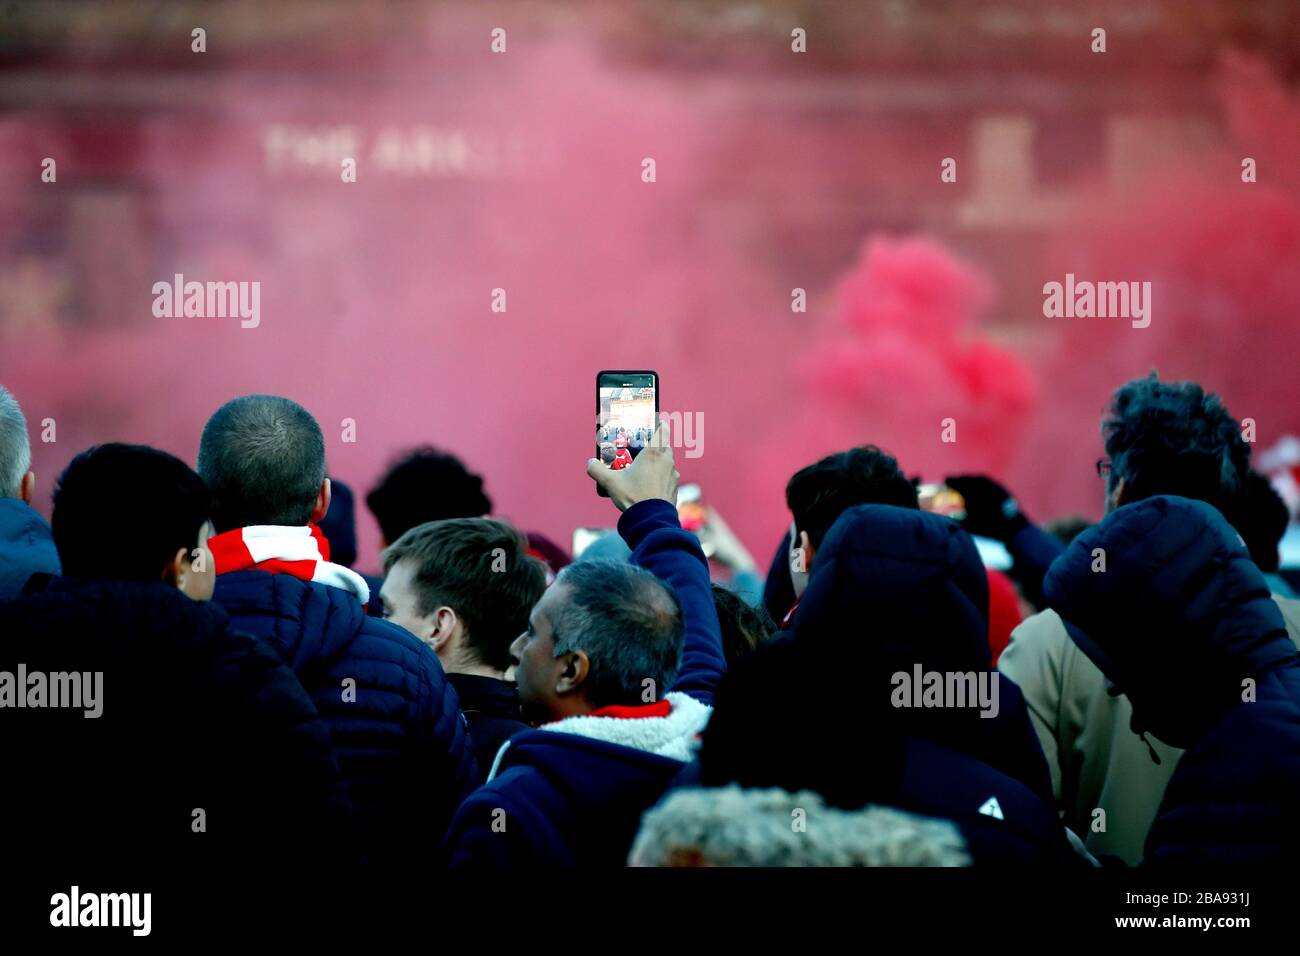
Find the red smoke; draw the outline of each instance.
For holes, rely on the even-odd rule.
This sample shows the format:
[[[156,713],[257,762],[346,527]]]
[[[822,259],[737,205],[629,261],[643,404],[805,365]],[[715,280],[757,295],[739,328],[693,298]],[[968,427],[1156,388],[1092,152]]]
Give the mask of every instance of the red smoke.
[[[364,493],[395,450],[429,441],[454,450],[484,475],[499,513],[566,543],[574,525],[613,525],[616,515],[585,477],[596,369],[652,367],[662,373],[664,409],[704,417],[704,457],[678,461],[763,561],[786,519],[781,490],[792,471],[833,450],[872,441],[896,453],[907,472],[933,479],[955,471],[990,470],[1007,479],[1035,517],[1099,509],[1097,417],[1115,384],[1153,368],[1222,390],[1235,414],[1257,418],[1261,444],[1300,427],[1300,389],[1290,368],[1300,333],[1300,109],[1278,81],[1246,59],[1225,61],[1221,117],[1230,137],[1124,188],[1096,186],[1013,275],[990,276],[998,235],[949,240],[874,238],[838,285],[826,277],[871,227],[848,216],[809,223],[811,212],[843,205],[824,185],[827,169],[864,191],[920,181],[922,166],[962,142],[946,128],[898,141],[888,124],[844,131],[798,111],[763,110],[744,73],[707,78],[612,63],[581,38],[558,42],[513,33],[508,57],[449,43],[355,52],[364,69],[330,63],[303,70],[230,66],[186,78],[192,110],[101,119],[34,111],[0,125],[0,379],[17,394],[34,426],[54,417],[58,442],[33,449],[44,494],[72,454],[96,440],[149,441],[193,461],[202,424],[216,406],[240,392],[271,391],[301,400],[323,423],[332,471]],[[1072,272],[1085,279],[1153,281],[1155,314],[1148,330],[1117,321],[1044,319],[1040,301],[1006,301],[1016,277],[1038,287]],[[245,330],[232,320],[153,318],[151,284],[179,272],[191,279],[261,281],[262,326]],[[379,168],[372,147],[385,131],[425,128],[464,133],[481,167],[405,176]],[[352,126],[363,142],[356,183],[342,184],[329,147],[321,169],[269,168],[268,128]],[[373,565],[378,529],[360,511],[362,565]],[[1012,339],[993,338],[984,324],[1000,301]],[[38,182],[41,156],[60,157],[58,185]],[[428,33],[435,37],[488,36],[485,24]],[[1240,182],[1240,159],[1257,158],[1259,183]],[[809,312],[791,313],[790,288],[807,288]],[[492,289],[506,289],[508,312],[490,311]],[[656,158],[657,183],[640,181],[644,157]],[[88,246],[83,223],[112,225]],[[356,420],[356,444],[341,441],[343,419]],[[800,230],[822,238],[815,250],[800,248]],[[955,420],[956,442],[943,443],[943,419]]]
[[[931,240],[874,238],[865,244],[860,261],[836,286],[836,323],[807,350],[799,366],[806,397],[781,427],[781,437],[767,446],[781,453],[764,457],[754,496],[781,503],[783,485],[793,470],[825,454],[857,444],[873,443],[896,455],[905,471],[933,480],[968,471],[998,471],[1015,452],[1019,436],[1036,402],[1037,388],[1034,375],[1022,358],[981,336],[979,323],[994,299],[990,277]]]
[[[1110,192],[1091,197],[1092,218],[1058,231],[1042,264],[1043,281],[1060,280],[1071,270],[1082,279],[1152,281],[1151,326],[1139,330],[1123,319],[1038,319],[1059,325],[1058,346],[1044,364],[1044,379],[1052,385],[1027,440],[1033,449],[1016,472],[1016,484],[1038,514],[1050,515],[1077,508],[1096,517],[1103,497],[1092,464],[1102,451],[1097,423],[1110,393],[1121,382],[1157,369],[1163,379],[1194,379],[1222,395],[1235,418],[1256,420],[1259,448],[1300,429],[1300,378],[1293,367],[1300,344],[1300,246],[1300,105],[1265,68],[1243,57],[1227,56],[1220,71],[1220,97],[1233,136],[1224,145],[1188,155],[1180,166],[1159,170],[1126,193]],[[1242,159],[1256,159],[1258,182],[1242,182]]]

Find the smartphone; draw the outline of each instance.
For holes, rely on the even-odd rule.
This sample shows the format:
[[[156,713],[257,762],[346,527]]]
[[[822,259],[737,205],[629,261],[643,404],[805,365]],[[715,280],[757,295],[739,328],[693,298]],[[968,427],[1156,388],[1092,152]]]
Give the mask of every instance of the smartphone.
[[[659,404],[659,378],[656,372],[647,370],[603,370],[596,374],[596,407],[597,413],[595,458],[612,470],[620,470],[630,465],[640,450],[648,444],[658,422]],[[598,494],[607,497],[607,493],[597,485]]]

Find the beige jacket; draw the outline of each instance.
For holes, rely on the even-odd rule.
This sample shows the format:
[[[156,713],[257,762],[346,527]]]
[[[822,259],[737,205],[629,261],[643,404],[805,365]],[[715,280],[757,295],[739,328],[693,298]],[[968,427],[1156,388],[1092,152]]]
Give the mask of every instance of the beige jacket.
[[[1114,855],[1135,866],[1142,861],[1144,844],[1168,782],[1183,751],[1165,745],[1146,733],[1150,746],[1130,730],[1132,707],[1125,695],[1111,697],[1102,673],[1071,641],[1059,616],[1049,609],[1025,620],[1012,634],[1011,642],[999,658],[998,669],[1021,688],[1051,771],[1053,790],[1065,824],[1081,836],[1092,855]],[[1300,646],[1300,601],[1274,596],[1293,642]],[[1152,759],[1152,750],[1160,759],[1159,765]]]

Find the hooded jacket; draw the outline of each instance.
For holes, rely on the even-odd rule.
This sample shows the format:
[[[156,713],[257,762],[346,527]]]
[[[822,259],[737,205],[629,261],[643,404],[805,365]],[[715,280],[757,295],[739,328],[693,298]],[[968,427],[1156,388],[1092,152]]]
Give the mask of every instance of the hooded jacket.
[[[875,802],[957,822],[976,862],[1037,863],[1068,859],[1068,844],[1051,805],[1048,772],[1018,689],[991,669],[987,619],[987,578],[972,540],[955,522],[940,516],[884,505],[858,505],[844,512],[823,540],[791,629],[729,676],[703,741],[699,778],[704,784],[817,790],[830,805],[851,810]],[[918,666],[923,673],[969,674],[997,693],[997,716],[980,716],[993,709],[972,706],[900,707],[896,674],[914,675]]]
[[[7,780],[0,790],[0,808],[10,825],[7,852],[15,859],[54,861],[84,882],[99,875],[121,881],[137,876],[149,885],[187,875],[244,882],[276,874],[309,881],[322,865],[350,865],[357,847],[349,828],[349,803],[325,725],[297,679],[268,646],[234,630],[221,607],[193,600],[164,584],[54,581],[46,589],[0,607],[0,722]],[[31,707],[35,673],[45,674],[45,694],[53,695],[56,675],[101,675],[91,683],[81,683],[80,707]],[[28,694],[25,708],[15,708],[14,689]],[[13,687],[20,668],[27,674],[28,689]]]
[[[1141,737],[1131,729],[1133,709],[1127,694],[1108,692],[1106,677],[1070,638],[1059,613],[1049,608],[1025,620],[1013,633],[1011,643],[998,660],[998,668],[1019,685],[1026,698],[1034,725],[1048,760],[1054,794],[1066,825],[1082,837],[1088,850],[1099,857],[1113,856],[1134,867],[1142,861],[1145,841],[1169,781],[1183,752],[1149,733]],[[1272,599],[1283,615],[1291,642],[1300,645],[1300,602],[1273,595]]]
[[[1073,642],[1132,701],[1132,726],[1186,750],[1168,784],[1145,844],[1145,862],[1166,865],[1289,862],[1300,847],[1300,820],[1295,809],[1300,799],[1300,660],[1280,612],[1239,535],[1215,509],[1205,503],[1172,496],[1159,496],[1117,509],[1097,527],[1083,534],[1049,570],[1044,593],[1060,616]],[[1093,571],[1099,548],[1106,558],[1105,572]]]
[[[511,737],[498,754],[486,784],[474,792],[457,811],[444,843],[454,866],[623,866],[643,812],[656,802],[690,758],[710,714],[714,690],[725,672],[720,630],[709,581],[707,562],[694,535],[681,529],[673,504],[655,499],[633,505],[621,517],[618,530],[632,549],[632,560],[655,574],[676,592],[682,608],[685,632],[677,678],[665,696],[669,712],[661,716],[582,716],[563,719]]]
[[[25,502],[14,498],[0,498],[0,602],[18,597],[31,576],[40,573],[56,576],[61,573],[60,561],[48,526],[41,516]]]
[[[432,650],[404,629],[367,615],[355,595],[344,589],[259,570],[245,570],[218,575],[214,597],[239,628],[267,641],[298,676],[328,726],[340,768],[347,784],[367,857],[378,868],[405,857],[420,833],[435,843],[443,832],[456,806],[473,785],[476,770],[473,753],[456,695]]]
[[[915,732],[968,754],[1013,777],[1038,794],[1050,798],[1050,778],[1018,687],[992,669],[988,633],[988,578],[972,539],[954,520],[924,512],[884,505],[862,505],[849,509],[836,522],[818,550],[811,576],[787,636],[835,659],[856,661],[861,676],[874,682],[870,690],[892,692],[895,673],[913,674],[918,664],[924,672],[985,674],[997,683],[997,711],[994,717],[983,716],[977,707],[902,710]]]
[[[629,717],[581,716],[558,721],[512,737],[501,750],[487,784],[475,792],[459,810],[448,837],[452,865],[516,867],[545,866],[623,866],[643,812],[654,805],[694,750],[697,738],[708,718],[709,708],[685,694],[671,693],[665,696],[673,711],[665,717]]]

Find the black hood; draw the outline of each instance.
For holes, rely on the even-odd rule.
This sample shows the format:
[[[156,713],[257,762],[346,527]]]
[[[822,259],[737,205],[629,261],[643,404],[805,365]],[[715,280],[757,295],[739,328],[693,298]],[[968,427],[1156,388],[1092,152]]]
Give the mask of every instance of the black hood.
[[[1267,585],[1240,537],[1217,510],[1203,502],[1172,496],[1159,496],[1117,509],[1097,526],[1079,536],[1050,569],[1045,581],[1045,597],[1063,620],[1073,641],[1135,705],[1135,723],[1174,745],[1185,746],[1224,708],[1242,700],[1244,683],[1297,656]]]
[[[988,578],[971,537],[949,518],[892,506],[860,505],[847,510],[836,522],[815,554],[809,584],[796,610],[792,628],[729,672],[704,738],[700,769],[706,785],[738,784],[816,790],[835,806],[851,807],[874,801],[890,803],[903,785],[903,765],[909,739],[922,738],[971,757],[1024,783],[1037,793],[1051,795],[1047,768],[1018,687],[991,668],[987,620]],[[892,674],[913,672],[917,665],[927,672],[974,673],[996,683],[999,712],[989,719],[976,707],[901,708],[894,705]]]
[[[894,670],[909,670],[918,663],[928,670],[949,671],[989,670],[992,664],[988,640],[988,577],[971,537],[952,519],[916,510],[884,505],[859,505],[845,511],[832,527],[815,554],[808,586],[800,601],[790,631],[797,640],[818,644],[825,652]]]

